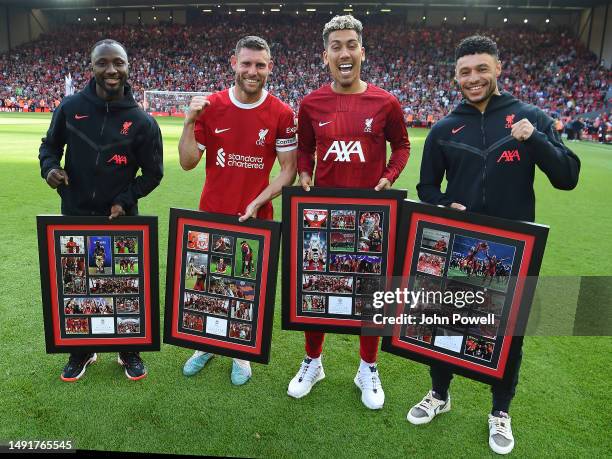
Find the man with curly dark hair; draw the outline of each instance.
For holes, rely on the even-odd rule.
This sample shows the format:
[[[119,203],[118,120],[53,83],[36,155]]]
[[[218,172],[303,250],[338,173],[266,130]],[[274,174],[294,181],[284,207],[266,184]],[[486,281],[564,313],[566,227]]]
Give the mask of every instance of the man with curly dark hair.
[[[576,186],[580,168],[579,158],[563,145],[552,118],[536,107],[519,101],[509,94],[500,92],[496,81],[502,72],[496,43],[487,37],[475,35],[462,40],[456,48],[456,80],[463,94],[463,101],[446,117],[434,125],[426,139],[420,173],[420,182],[417,186],[419,198],[425,202],[514,220],[535,221],[535,195],[533,185],[536,165],[545,173],[553,186],[558,189],[571,190]],[[518,374],[522,356],[522,351],[514,363],[515,368],[505,368],[513,374],[511,380],[492,384],[493,406],[488,418],[489,428],[489,446],[495,453],[506,454],[513,449],[514,443],[508,411],[518,383]],[[428,423],[438,414],[449,411],[451,407],[449,389],[453,374],[446,366],[431,365],[432,388],[420,403],[411,408],[407,417],[409,422],[418,425]],[[439,188],[445,174],[448,181],[445,193]],[[478,352],[494,352],[485,346]]]

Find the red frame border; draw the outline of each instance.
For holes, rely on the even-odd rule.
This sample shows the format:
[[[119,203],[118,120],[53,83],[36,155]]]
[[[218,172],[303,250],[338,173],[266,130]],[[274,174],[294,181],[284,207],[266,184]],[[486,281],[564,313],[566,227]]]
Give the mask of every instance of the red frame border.
[[[149,227],[145,225],[110,225],[106,227],[102,225],[69,225],[63,224],[55,225],[47,225],[47,247],[48,255],[52,319],[54,332],[53,337],[55,346],[104,345],[133,345],[152,344],[151,301],[149,292],[150,280],[149,266],[150,262],[149,243]],[[143,252],[144,278],[145,320],[145,336],[141,337],[111,338],[62,338],[60,325],[56,267],[55,242],[54,231],[103,231],[107,229],[113,231],[141,231],[143,235]]]
[[[291,196],[291,229],[298,229],[298,224],[297,220],[298,216],[297,207],[302,203],[325,204],[357,205],[361,204],[379,206],[389,205],[389,239],[387,243],[387,269],[386,273],[388,285],[391,280],[395,258],[395,248],[397,235],[396,232],[399,202],[395,199],[349,198],[331,198],[300,196]],[[298,316],[296,299],[297,297],[297,237],[291,237],[290,259],[291,273],[290,283],[291,287],[290,292],[290,320],[292,323],[313,324],[320,324],[347,327],[362,327],[363,321],[359,319],[346,319],[305,316]]]
[[[535,240],[534,236],[445,218],[428,215],[416,211],[412,216],[402,272],[402,288],[406,288],[410,273],[417,230],[418,222],[428,222],[492,235],[522,241],[525,245],[517,278],[517,283],[514,293],[505,333],[502,340],[502,348],[500,352],[497,368],[493,369],[486,366],[452,356],[427,348],[415,345],[399,339],[399,333],[401,325],[394,325],[391,341],[391,345],[397,347],[465,368],[500,379],[503,378],[515,328],[528,269],[531,261]],[[396,308],[396,316],[402,313],[402,305],[398,304]]]
[[[183,237],[186,225],[190,225],[203,228],[229,231],[241,233],[245,231],[243,226],[208,221],[204,222],[197,220],[183,217],[179,217],[177,221],[174,280],[173,299],[173,312],[171,324],[171,336],[178,339],[210,345],[257,355],[261,354],[263,328],[264,322],[269,258],[269,250],[264,250],[263,265],[260,283],[261,287],[259,295],[259,311],[257,323],[257,331],[254,347],[223,340],[183,333],[178,330],[179,319],[178,315],[181,290],[180,285],[183,257]],[[249,228],[250,233],[263,236],[266,247],[270,248],[271,231],[266,229]]]

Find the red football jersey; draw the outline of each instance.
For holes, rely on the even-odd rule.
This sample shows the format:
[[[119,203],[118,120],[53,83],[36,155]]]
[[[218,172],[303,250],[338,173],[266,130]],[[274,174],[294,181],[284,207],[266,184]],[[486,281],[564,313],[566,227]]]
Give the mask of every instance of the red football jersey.
[[[308,217],[305,218],[308,220],[308,227],[311,228],[320,228],[325,226],[326,225],[326,221],[324,220],[316,220],[318,221],[308,219]]]
[[[330,85],[324,86],[306,96],[301,103],[298,118],[298,172],[307,172],[312,176],[315,165],[315,150],[316,152],[316,174],[315,181],[317,186],[374,188],[383,176],[393,183],[406,165],[410,151],[410,145],[400,104],[393,95],[369,83],[365,92],[357,94],[340,94],[333,91]],[[386,140],[391,143],[392,152],[388,165],[386,159]]]
[[[249,203],[255,199],[268,185],[270,172],[276,160],[277,152],[289,151],[297,147],[295,117],[291,108],[274,96],[264,90],[260,100],[251,104],[244,104],[238,101],[231,88],[209,96],[210,103],[197,120],[194,128],[195,138],[201,151],[206,150],[206,178],[201,196],[199,208],[204,211],[236,215],[243,213]],[[267,219],[273,219],[273,210],[270,202],[259,209],[257,217]]]

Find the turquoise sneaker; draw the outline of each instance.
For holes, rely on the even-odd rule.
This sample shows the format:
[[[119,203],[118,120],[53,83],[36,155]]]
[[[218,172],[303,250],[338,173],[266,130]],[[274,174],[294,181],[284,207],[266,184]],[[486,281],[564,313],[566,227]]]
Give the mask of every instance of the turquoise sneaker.
[[[186,376],[192,376],[196,374],[204,368],[207,363],[214,355],[210,353],[205,353],[201,351],[195,351],[195,353],[188,359],[184,365],[183,370],[183,374]]]
[[[249,361],[241,360],[237,359],[233,359],[231,376],[231,380],[232,384],[238,386],[243,385],[248,382],[252,375],[252,373]]]

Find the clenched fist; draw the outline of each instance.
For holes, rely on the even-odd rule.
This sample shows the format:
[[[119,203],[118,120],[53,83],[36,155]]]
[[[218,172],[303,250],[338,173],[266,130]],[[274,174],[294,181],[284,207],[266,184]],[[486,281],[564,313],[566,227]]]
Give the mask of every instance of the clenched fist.
[[[210,101],[208,100],[207,96],[194,96],[191,101],[189,107],[186,117],[185,123],[188,124],[195,123],[200,114],[205,108],[206,106],[210,105]]]
[[[533,133],[535,129],[533,125],[525,118],[512,125],[511,134],[514,138],[520,142],[527,140]]]

